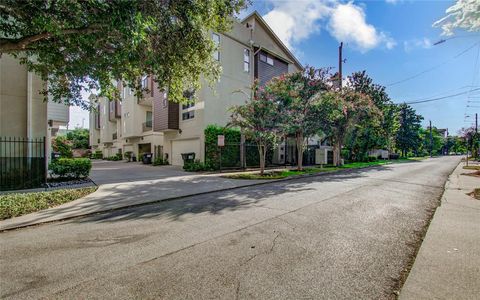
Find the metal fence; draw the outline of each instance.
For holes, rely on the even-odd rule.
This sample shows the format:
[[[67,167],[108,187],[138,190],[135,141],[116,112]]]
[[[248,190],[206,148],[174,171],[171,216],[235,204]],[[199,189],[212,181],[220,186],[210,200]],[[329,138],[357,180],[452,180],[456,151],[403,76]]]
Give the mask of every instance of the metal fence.
[[[36,139],[8,137],[0,137],[0,191],[35,188],[42,187],[46,182],[47,175],[46,156],[46,137]]]
[[[215,147],[214,149],[206,147],[206,160],[215,166],[216,169],[224,170],[229,169],[241,169],[243,161],[243,167],[250,168],[259,167],[259,154],[257,144],[245,143],[242,152],[242,145],[239,143],[228,143],[223,147]],[[297,150],[295,145],[284,143],[273,148],[268,148],[266,156],[266,167],[297,165]],[[315,149],[319,148],[319,146],[307,146],[304,153],[303,160],[303,165],[315,165]]]

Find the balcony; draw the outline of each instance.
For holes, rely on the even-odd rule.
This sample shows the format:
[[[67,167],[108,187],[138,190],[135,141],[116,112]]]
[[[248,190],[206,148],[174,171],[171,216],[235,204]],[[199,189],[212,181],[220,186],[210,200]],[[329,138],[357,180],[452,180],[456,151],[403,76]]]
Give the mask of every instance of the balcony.
[[[117,140],[117,136],[118,137],[116,132],[112,134],[112,140]]]
[[[151,107],[152,107],[152,103],[153,97],[152,97],[148,94],[144,94],[144,97],[142,98],[137,98],[137,104],[144,106]]]
[[[143,123],[142,124],[142,132],[144,132],[151,131],[152,129],[152,122],[151,120]]]

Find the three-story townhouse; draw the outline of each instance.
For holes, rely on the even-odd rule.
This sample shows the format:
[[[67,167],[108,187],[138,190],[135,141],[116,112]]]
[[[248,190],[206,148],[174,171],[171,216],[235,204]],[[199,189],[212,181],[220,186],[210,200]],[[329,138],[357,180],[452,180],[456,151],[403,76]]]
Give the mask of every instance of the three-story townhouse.
[[[222,67],[222,73],[218,82],[211,88],[205,82],[199,91],[195,91],[195,103],[187,103],[179,104],[168,101],[168,94],[159,90],[154,81],[148,76],[142,78],[142,83],[152,91],[137,101],[128,89],[121,94],[126,94],[122,101],[121,125],[116,130],[123,130],[121,142],[117,143],[101,132],[113,129],[104,124],[106,121],[100,108],[100,127],[91,126],[91,139],[92,147],[100,149],[108,156],[120,151],[132,151],[139,158],[143,152],[152,152],[156,156],[166,157],[172,165],[183,165],[182,153],[195,153],[196,158],[205,161],[205,146],[204,129],[211,124],[226,126],[230,119],[229,107],[244,104],[251,92],[251,86],[256,79],[262,84],[274,77],[286,73],[300,70],[302,66],[295,57],[280,40],[256,11],[240,21],[236,20],[228,33],[211,33],[213,41],[220,47],[212,54]],[[108,100],[98,99],[101,108],[108,106]],[[99,116],[92,113],[90,124],[95,124],[95,119]]]

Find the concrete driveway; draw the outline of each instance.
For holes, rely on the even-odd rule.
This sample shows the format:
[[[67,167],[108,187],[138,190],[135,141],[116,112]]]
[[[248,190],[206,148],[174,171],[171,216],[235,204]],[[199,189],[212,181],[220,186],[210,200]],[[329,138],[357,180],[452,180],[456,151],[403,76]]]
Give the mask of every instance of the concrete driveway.
[[[94,160],[92,163],[92,169],[90,177],[97,185],[115,183],[129,182],[145,180],[151,180],[175,177],[179,176],[192,175],[190,173],[183,171],[182,167],[176,166],[159,166],[147,165],[137,162],[126,163],[125,161],[114,161]]]
[[[0,233],[1,246],[0,251],[0,298],[17,299],[43,298],[48,299],[393,299],[403,271],[412,261],[420,234],[425,229],[433,209],[438,205],[446,179],[459,161],[459,157],[445,157],[420,162],[390,165],[318,177],[304,178],[189,197],[176,201],[164,202],[40,226]]]

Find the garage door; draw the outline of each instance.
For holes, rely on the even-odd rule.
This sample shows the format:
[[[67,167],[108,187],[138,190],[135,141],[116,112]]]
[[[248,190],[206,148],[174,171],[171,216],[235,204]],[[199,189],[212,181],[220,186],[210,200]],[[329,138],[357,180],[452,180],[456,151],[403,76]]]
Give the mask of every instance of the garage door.
[[[181,153],[185,153],[194,152],[196,155],[196,159],[200,159],[200,140],[198,139],[192,139],[190,140],[189,140],[172,141],[172,156],[171,161],[172,165],[178,165],[183,166],[183,160],[181,154]]]

